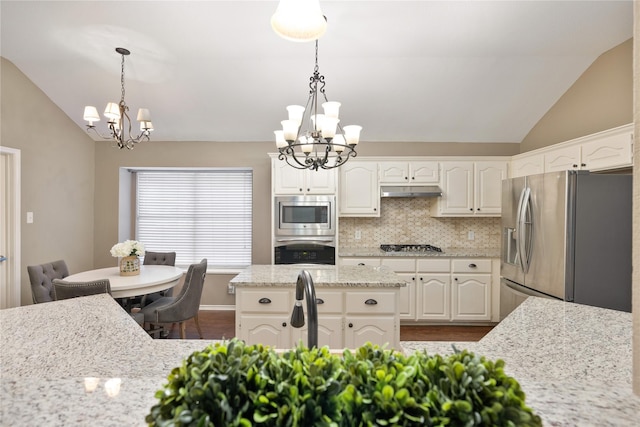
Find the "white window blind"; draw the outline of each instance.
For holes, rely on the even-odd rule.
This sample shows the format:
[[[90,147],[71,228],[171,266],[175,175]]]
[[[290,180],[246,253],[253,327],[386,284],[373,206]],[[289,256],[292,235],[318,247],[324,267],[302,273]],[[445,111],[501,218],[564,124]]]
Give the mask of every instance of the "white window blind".
[[[146,250],[163,252],[168,251],[176,251],[176,265],[186,266],[207,257],[209,268],[230,268],[245,267],[251,264],[252,230],[252,171],[245,169],[207,169],[209,170],[177,171],[144,170],[137,172],[136,205],[136,239],[144,243]]]

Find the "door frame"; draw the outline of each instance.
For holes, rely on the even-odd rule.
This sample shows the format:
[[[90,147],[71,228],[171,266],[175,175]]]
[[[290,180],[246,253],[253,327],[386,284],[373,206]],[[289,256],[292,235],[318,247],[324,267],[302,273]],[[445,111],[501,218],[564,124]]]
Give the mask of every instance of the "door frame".
[[[21,305],[21,219],[21,151],[18,149],[0,146],[0,155],[7,155],[7,194],[4,195],[3,200],[4,210],[3,215],[6,215],[7,223],[7,235],[6,237],[8,254],[6,264],[8,269],[7,276],[9,279],[9,284],[7,288],[0,291],[6,292],[8,307],[17,307]]]

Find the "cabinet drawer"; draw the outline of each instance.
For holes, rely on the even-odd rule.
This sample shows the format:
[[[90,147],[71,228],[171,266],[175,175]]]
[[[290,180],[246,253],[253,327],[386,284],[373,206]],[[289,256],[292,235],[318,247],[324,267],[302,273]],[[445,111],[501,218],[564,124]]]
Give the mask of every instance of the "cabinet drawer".
[[[356,292],[346,292],[346,313],[349,314],[376,313],[395,313],[396,309],[396,297],[395,293],[383,292],[368,292],[364,293]]]
[[[387,266],[391,268],[395,272],[415,272],[416,267],[416,263],[415,259],[399,258],[383,258],[381,263],[383,266]]]
[[[277,313],[283,313],[290,312],[293,307],[292,297],[290,291],[256,290],[249,290],[247,291],[241,290],[239,295],[241,300],[240,307],[239,309],[244,312]]]
[[[452,261],[452,273],[491,273],[491,259],[458,259]]]
[[[450,260],[447,258],[435,258],[431,259],[417,259],[417,272],[427,272],[429,273],[434,272],[450,272]]]
[[[341,292],[329,292],[323,291],[316,293],[316,299],[318,302],[317,306],[318,310],[318,313],[343,313],[343,301]],[[303,302],[303,305],[306,311],[306,302]],[[321,304],[319,300],[323,300]]]

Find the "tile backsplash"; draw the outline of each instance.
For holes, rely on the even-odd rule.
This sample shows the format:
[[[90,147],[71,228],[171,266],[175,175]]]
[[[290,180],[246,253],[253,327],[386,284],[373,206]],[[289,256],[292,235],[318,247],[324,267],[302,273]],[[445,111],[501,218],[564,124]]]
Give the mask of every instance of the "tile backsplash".
[[[382,244],[429,244],[444,248],[450,247],[469,248],[500,248],[500,217],[492,217],[440,218],[430,216],[430,204],[436,200],[427,198],[382,198],[380,207],[381,213],[380,218],[361,218],[339,217],[339,241],[341,247],[376,247]],[[355,240],[356,231],[360,232],[361,239]],[[470,230],[474,235],[474,240],[468,240]]]

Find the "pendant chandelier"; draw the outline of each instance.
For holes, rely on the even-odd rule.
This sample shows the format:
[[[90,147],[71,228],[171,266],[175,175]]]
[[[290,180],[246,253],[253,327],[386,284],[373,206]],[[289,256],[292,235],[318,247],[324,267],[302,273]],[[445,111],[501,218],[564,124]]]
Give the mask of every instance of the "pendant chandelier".
[[[118,148],[134,149],[134,144],[144,141],[149,141],[149,136],[153,128],[150,116],[149,110],[145,108],[139,108],[136,121],[140,122],[140,132],[136,137],[131,136],[132,125],[131,120],[128,114],[129,108],[125,102],[124,68],[125,56],[129,55],[130,51],[124,48],[119,47],[114,50],[121,55],[121,98],[119,103],[109,102],[104,111],[104,115],[107,119],[107,124],[110,135],[104,136],[98,131],[93,123],[100,120],[97,110],[94,106],[85,106],[84,113],[84,120],[88,121],[87,128],[87,132],[92,131],[102,138],[115,140]]]
[[[324,90],[325,83],[324,76],[319,74],[318,59],[318,40],[315,44],[315,67],[309,83],[310,91],[306,106],[294,105],[287,106],[288,119],[281,122],[282,130],[275,131],[276,146],[279,151],[279,160],[285,160],[291,166],[298,169],[308,169],[312,170],[336,168],[347,162],[349,158],[357,155],[355,148],[359,141],[361,127],[356,125],[341,126],[339,116],[340,102],[329,102]],[[323,114],[318,113],[318,102],[322,102]]]

